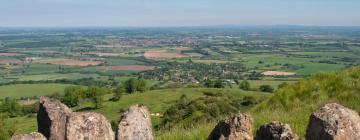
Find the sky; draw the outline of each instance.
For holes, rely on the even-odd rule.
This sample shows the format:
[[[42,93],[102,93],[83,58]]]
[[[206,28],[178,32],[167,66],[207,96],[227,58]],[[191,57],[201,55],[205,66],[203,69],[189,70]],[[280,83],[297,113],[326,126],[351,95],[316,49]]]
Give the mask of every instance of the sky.
[[[305,25],[328,26],[360,26],[360,0],[0,0],[0,27],[14,26],[37,27],[75,27],[79,26],[122,27],[173,26],[208,26],[231,25]]]

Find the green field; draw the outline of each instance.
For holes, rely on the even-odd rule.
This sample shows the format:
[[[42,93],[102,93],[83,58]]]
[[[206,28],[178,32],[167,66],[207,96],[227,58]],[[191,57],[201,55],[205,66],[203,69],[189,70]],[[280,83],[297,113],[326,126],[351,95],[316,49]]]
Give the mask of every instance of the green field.
[[[85,74],[75,73],[63,74],[55,73],[53,74],[49,74],[31,75],[26,75],[19,77],[18,81],[34,81],[51,80],[66,79],[73,80],[85,78],[96,77],[99,75],[93,74]]]
[[[0,86],[0,98],[11,97],[11,98],[30,97],[36,96],[38,97],[46,95],[49,95],[57,92],[58,93],[63,93],[65,88],[66,87],[71,85],[68,84],[17,84],[13,85],[10,85]]]

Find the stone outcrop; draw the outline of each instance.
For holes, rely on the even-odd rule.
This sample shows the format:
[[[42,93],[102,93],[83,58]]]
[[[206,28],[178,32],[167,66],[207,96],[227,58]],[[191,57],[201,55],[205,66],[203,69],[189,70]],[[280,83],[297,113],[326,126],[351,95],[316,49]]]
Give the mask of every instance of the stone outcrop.
[[[252,130],[252,118],[248,115],[247,114],[237,113],[236,115],[228,119],[223,120],[219,122],[208,137],[208,140],[251,140],[253,139]]]
[[[306,140],[360,140],[360,118],[357,112],[335,103],[330,103],[322,107],[311,114],[309,123],[307,128],[306,135]]]
[[[12,136],[10,140],[46,140],[46,139],[41,133],[35,132],[33,132],[29,134],[24,134]]]
[[[271,123],[260,126],[261,127],[257,130],[256,135],[254,140],[297,140],[299,139],[298,136],[293,133],[289,125],[287,124],[283,124],[279,122],[271,122]]]
[[[89,112],[87,113],[72,113],[70,117],[68,119],[66,127],[66,139],[69,140],[114,140],[115,138],[114,132],[113,132],[110,124],[103,115],[95,113],[91,113]]]
[[[118,140],[153,140],[152,129],[150,114],[148,110],[145,106],[135,105],[130,107],[127,111],[122,114],[122,118],[118,126],[118,130],[117,137]]]
[[[65,139],[66,121],[67,117],[73,112],[68,107],[60,102],[60,101],[46,97],[41,97],[40,100],[40,104],[38,113],[37,117],[38,127],[38,132],[42,133],[42,134],[50,140],[63,140]]]

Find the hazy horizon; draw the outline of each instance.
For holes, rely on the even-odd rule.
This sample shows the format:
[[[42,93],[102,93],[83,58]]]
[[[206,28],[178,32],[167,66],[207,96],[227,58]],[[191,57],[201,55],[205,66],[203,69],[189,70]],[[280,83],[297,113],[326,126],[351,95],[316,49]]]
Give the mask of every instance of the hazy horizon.
[[[79,0],[75,1],[71,0],[0,0],[0,27],[181,27],[204,26],[272,26],[285,25],[308,26],[360,26],[360,9],[358,8],[360,1],[352,0],[336,1],[338,0],[304,0],[300,1],[290,0],[269,0],[265,1],[259,0],[225,0],[221,1],[213,0],[199,0],[197,1],[183,0],[168,1],[164,0],[155,0],[151,1],[141,0],[126,1],[120,0],[106,0],[102,1],[96,0]]]

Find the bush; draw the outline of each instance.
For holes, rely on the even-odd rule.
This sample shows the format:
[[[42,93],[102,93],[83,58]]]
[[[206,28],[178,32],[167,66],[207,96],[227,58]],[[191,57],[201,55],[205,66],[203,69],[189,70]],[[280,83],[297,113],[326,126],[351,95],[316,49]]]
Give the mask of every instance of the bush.
[[[248,106],[253,105],[257,103],[254,97],[250,96],[245,96],[242,101],[241,104],[241,105],[246,106]]]
[[[85,92],[85,89],[80,86],[72,86],[65,88],[65,93],[61,100],[63,103],[70,107],[73,107],[78,106],[80,101],[82,97],[84,92]]]
[[[285,82],[282,83],[278,85],[278,89],[288,86],[289,84]]]
[[[99,108],[103,107],[103,104],[104,100],[102,95],[111,93],[110,89],[104,88],[94,87],[94,86],[92,87],[88,87],[88,88],[85,92],[85,96],[88,100],[94,104],[94,108]]]
[[[246,80],[245,80],[241,82],[239,86],[240,89],[245,90],[250,90],[250,83]]]
[[[225,87],[224,82],[225,81],[218,79],[220,80],[216,80],[214,84],[214,88],[224,88]]]
[[[215,120],[221,116],[235,113],[239,110],[239,106],[235,106],[237,101],[226,95],[222,94],[216,94],[207,92],[203,94],[211,95],[211,96],[201,97],[197,99],[191,101],[184,95],[180,97],[176,104],[168,108],[165,112],[161,121],[159,125],[156,126],[157,129],[169,129],[177,125],[187,128],[195,125],[200,122],[205,122]],[[213,97],[212,95],[217,95]]]
[[[14,99],[7,97],[0,105],[0,112],[6,113],[9,117],[15,117],[23,114],[21,105]]]
[[[142,79],[138,79],[132,78],[128,80],[127,80],[122,84],[124,84],[124,88],[126,93],[133,93],[137,91],[142,92],[146,91],[146,81]]]
[[[274,91],[273,87],[272,87],[269,85],[261,85],[259,88],[260,91],[265,92],[273,92]]]
[[[121,99],[120,98],[122,97],[122,95],[125,91],[124,86],[122,85],[118,85],[114,91],[113,92],[113,97],[109,100],[113,101],[117,101]]]
[[[204,81],[204,85],[205,87],[210,88],[214,87],[213,81],[212,81],[209,79],[208,79]]]

